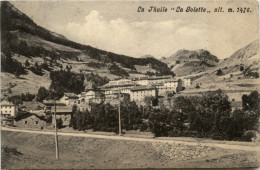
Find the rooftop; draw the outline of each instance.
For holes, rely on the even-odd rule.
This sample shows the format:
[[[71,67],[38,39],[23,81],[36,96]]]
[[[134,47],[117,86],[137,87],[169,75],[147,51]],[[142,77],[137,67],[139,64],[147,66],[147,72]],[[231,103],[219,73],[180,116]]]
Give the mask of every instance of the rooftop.
[[[14,120],[16,121],[27,118],[31,116],[35,116],[42,120],[46,120],[44,116],[40,116],[36,114],[27,112],[25,113],[15,117]]]
[[[78,98],[78,96],[74,93],[64,93],[64,95],[70,98]]]
[[[56,102],[53,100],[43,100],[43,104],[51,106],[54,106],[55,104],[58,105],[65,105],[65,104],[61,102],[56,100]]]
[[[160,77],[149,77],[148,80],[154,80],[165,79],[169,79],[171,77],[162,76],[158,76]]]
[[[92,82],[88,82],[86,83],[85,84],[85,91],[92,90],[94,89],[94,86]]]
[[[5,100],[1,102],[1,106],[16,106],[14,104]]]
[[[163,86],[165,84],[163,83],[153,83],[153,86]]]
[[[115,85],[107,84],[101,87],[104,89],[105,88],[121,87],[134,86],[136,86],[136,84],[132,83],[128,83],[130,84],[121,84],[117,85],[119,84]]]
[[[56,108],[56,113],[72,113],[72,107],[68,106],[57,106]],[[55,112],[55,107],[52,107],[51,110],[52,114],[53,113]]]
[[[177,82],[179,81],[175,79],[171,79],[169,80],[168,80],[164,83],[171,82]]]
[[[130,90],[133,91],[141,91],[148,90],[152,90],[157,89],[155,87],[151,86],[138,86],[134,87]]]

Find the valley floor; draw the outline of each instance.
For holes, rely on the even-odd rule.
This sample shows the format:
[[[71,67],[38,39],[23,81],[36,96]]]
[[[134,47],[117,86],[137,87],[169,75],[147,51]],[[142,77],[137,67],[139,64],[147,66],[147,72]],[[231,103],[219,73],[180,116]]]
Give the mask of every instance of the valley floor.
[[[51,168],[68,169],[75,168],[79,169],[94,168],[162,168],[224,168],[247,167],[260,167],[260,151],[258,143],[249,143],[245,142],[237,143],[215,143],[212,141],[209,143],[186,141],[178,141],[167,138],[158,139],[129,137],[121,136],[114,136],[74,133],[65,133],[59,132],[59,142],[60,160],[55,160],[55,146],[53,132],[46,132],[23,130],[17,130],[6,128],[2,128],[2,163],[1,167],[4,169],[12,169],[16,168],[23,169],[42,169]]]

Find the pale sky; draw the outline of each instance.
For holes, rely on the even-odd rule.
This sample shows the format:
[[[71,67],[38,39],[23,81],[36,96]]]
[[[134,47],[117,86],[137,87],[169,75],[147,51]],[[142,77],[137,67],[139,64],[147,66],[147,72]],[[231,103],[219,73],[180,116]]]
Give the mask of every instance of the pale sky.
[[[205,1],[200,3],[193,1],[185,2],[181,1],[163,2],[156,2],[148,1],[144,2],[132,1],[126,1],[122,2],[118,1],[57,1],[53,2],[47,1],[30,1],[26,2],[20,1],[10,2],[21,11],[29,16],[39,25],[57,33],[61,34],[74,41],[108,51],[135,57],[139,57],[143,55],[150,54],[157,58],[164,56],[168,57],[180,49],[194,50],[201,49],[205,49],[210,51],[214,55],[221,59],[229,57],[237,50],[255,40],[258,39],[258,7],[256,1],[235,3],[230,2],[222,3],[213,1],[209,2]],[[178,13],[169,10],[176,7],[181,6],[185,10],[187,6],[205,7],[212,13]],[[151,6],[159,7],[163,6],[168,8],[167,13],[150,13],[146,11]],[[251,8],[251,13],[240,14],[236,12],[236,8],[242,6],[246,6]],[[225,10],[232,7],[235,11],[234,13],[214,13],[214,8],[221,7]],[[138,13],[137,10],[139,6],[145,7],[145,13]]]

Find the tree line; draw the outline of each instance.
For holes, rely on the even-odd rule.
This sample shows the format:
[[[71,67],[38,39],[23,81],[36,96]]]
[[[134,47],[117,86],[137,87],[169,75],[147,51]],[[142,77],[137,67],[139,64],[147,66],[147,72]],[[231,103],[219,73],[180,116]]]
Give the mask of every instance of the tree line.
[[[179,136],[202,137],[220,140],[241,140],[250,141],[255,134],[254,131],[257,130],[257,123],[259,118],[260,104],[260,98],[257,91],[252,92],[250,95],[243,95],[243,109],[232,109],[231,104],[227,96],[220,90],[216,91],[210,92],[200,96],[183,97],[183,96],[176,97],[173,107],[169,110],[163,106],[157,109],[153,109],[148,102],[144,107],[137,106],[135,102],[125,103],[121,103],[121,112],[122,128],[126,130],[135,130],[139,129],[143,131],[152,131],[156,137],[165,136]],[[99,131],[105,131],[118,132],[118,112],[117,108],[109,104],[101,104],[97,105],[92,105],[91,111],[83,111],[85,112],[75,111],[75,112],[71,121],[71,125],[74,129],[81,130],[91,129]]]
[[[8,101],[11,102],[16,105],[23,104],[24,101],[29,102],[27,101],[32,101],[35,97],[35,95],[34,94],[30,94],[29,92],[25,94],[23,93],[20,95],[16,95],[9,97],[8,96]]]
[[[128,77],[129,75],[129,73],[115,64],[114,62],[113,64],[109,66],[110,73],[115,75]]]
[[[13,59],[12,60],[12,55],[10,50],[6,49],[2,49],[5,51],[2,52],[1,61],[1,72],[6,72],[11,73],[15,75],[17,77],[23,74],[26,74],[26,70],[25,69],[22,65],[22,64],[17,61]]]

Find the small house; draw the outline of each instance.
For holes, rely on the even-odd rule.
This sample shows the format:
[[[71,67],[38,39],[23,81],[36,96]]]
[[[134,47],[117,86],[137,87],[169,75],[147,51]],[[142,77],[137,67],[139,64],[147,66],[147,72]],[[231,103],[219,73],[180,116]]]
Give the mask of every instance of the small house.
[[[76,94],[72,93],[64,93],[64,95],[60,100],[60,102],[64,103],[65,105],[70,106],[76,105],[78,98],[78,96]]]
[[[38,129],[42,129],[46,128],[47,125],[46,120],[44,116],[40,116],[36,114],[30,113],[27,113],[20,115],[14,118],[14,125],[21,128]]]
[[[45,105],[44,110],[45,113],[50,113],[51,112],[51,108],[55,106],[55,105],[58,106],[67,106],[65,104],[59,101],[51,100],[43,100],[43,104]]]
[[[62,120],[62,125],[64,126],[68,126],[70,123],[70,121],[72,117],[72,107],[70,106],[57,106],[56,109],[56,118],[57,120],[60,119]],[[55,124],[55,107],[53,107],[51,108],[52,118],[52,123]]]

